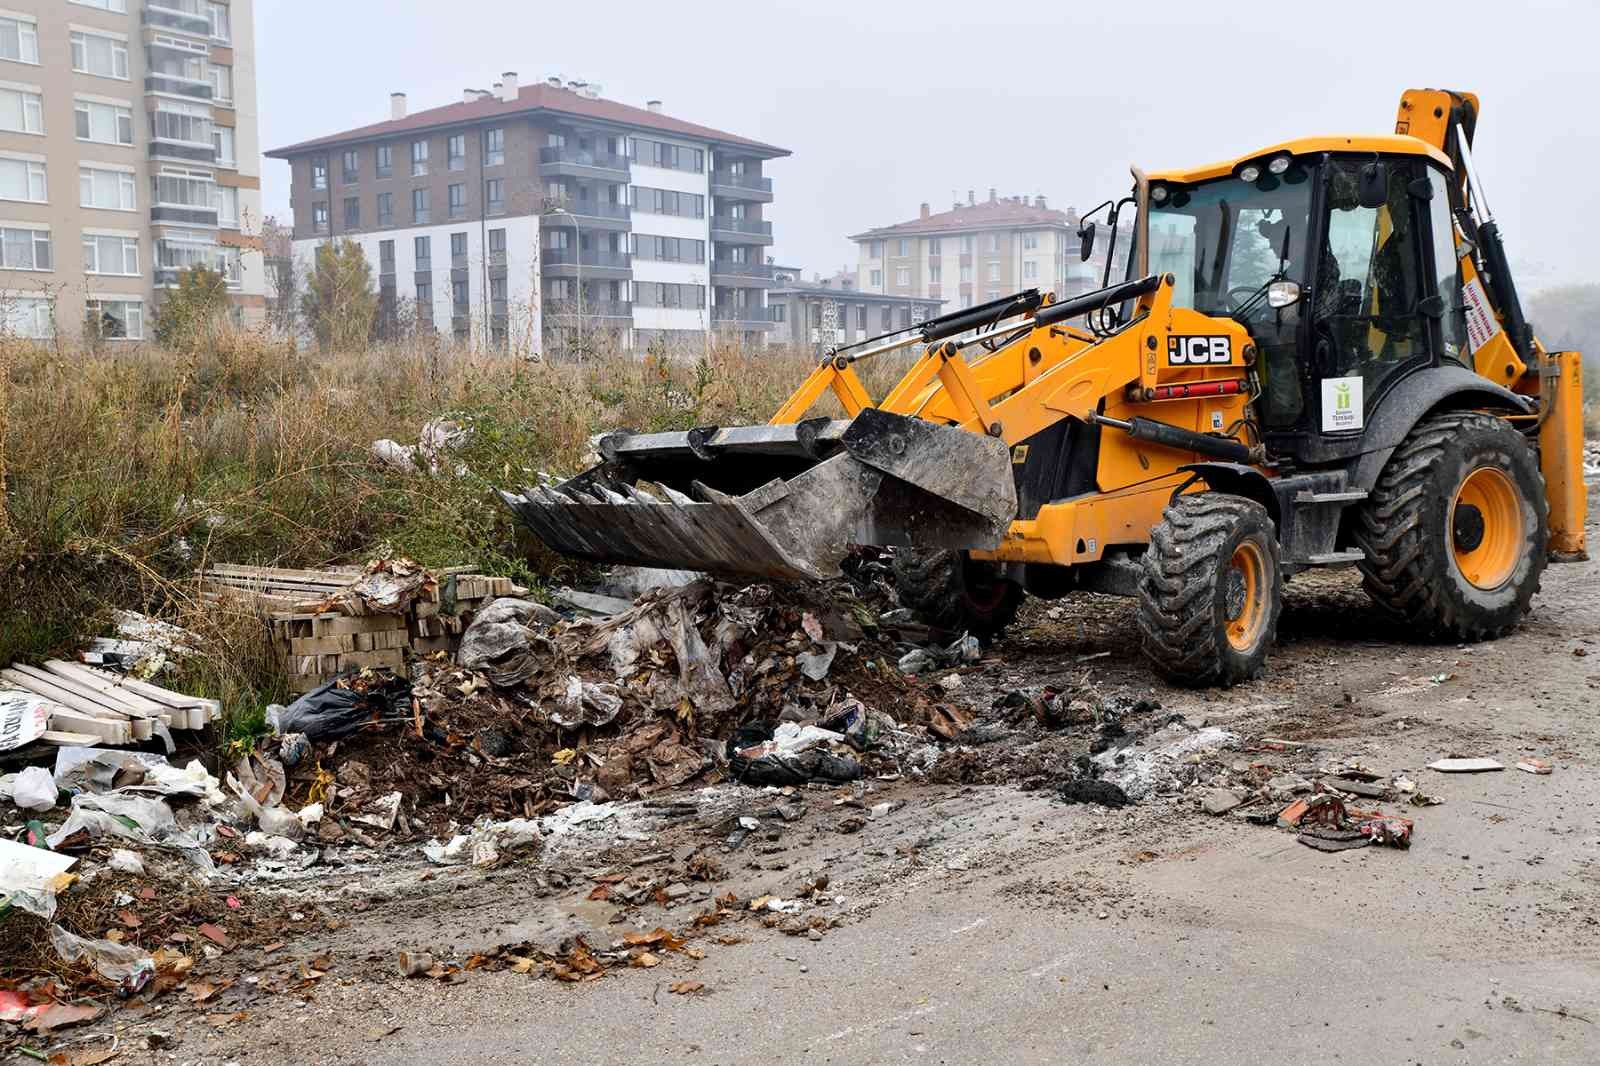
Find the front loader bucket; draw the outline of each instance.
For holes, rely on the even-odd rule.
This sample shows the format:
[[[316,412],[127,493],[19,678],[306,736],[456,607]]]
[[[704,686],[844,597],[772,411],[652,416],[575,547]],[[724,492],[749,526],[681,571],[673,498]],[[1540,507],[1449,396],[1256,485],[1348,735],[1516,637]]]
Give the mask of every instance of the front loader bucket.
[[[554,551],[595,561],[770,578],[834,577],[853,544],[993,549],[1017,511],[1008,447],[998,439],[868,408],[852,420],[817,420],[785,425],[698,429],[685,433],[613,434],[601,440],[602,464],[559,485],[500,495],[509,508]]]

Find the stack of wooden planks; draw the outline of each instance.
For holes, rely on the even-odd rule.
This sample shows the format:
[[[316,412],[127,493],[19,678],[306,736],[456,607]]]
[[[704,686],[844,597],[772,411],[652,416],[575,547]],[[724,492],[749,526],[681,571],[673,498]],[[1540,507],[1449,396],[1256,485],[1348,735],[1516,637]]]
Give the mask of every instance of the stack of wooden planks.
[[[420,656],[438,652],[453,652],[476,611],[497,597],[524,593],[508,578],[472,574],[465,566],[436,571],[437,583],[399,614],[348,614],[324,608],[334,596],[364,575],[362,569],[296,570],[229,565],[212,567],[199,574],[206,596],[246,596],[267,613],[271,641],[288,670],[294,691],[308,692],[350,670],[383,667],[405,675],[408,655]]]
[[[60,745],[128,745],[152,739],[160,725],[173,730],[198,730],[220,717],[221,703],[173,692],[153,684],[80,663],[52,659],[39,668],[18,664],[0,670],[0,687],[30,692],[51,704],[48,732],[40,739]]]

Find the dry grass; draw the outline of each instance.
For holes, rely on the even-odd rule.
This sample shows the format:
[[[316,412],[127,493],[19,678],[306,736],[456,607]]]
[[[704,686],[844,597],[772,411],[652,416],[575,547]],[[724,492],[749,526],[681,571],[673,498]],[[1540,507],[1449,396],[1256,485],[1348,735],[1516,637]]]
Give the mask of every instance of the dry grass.
[[[492,496],[492,488],[531,483],[541,471],[566,474],[581,468],[592,433],[622,427],[645,431],[765,421],[814,364],[809,353],[730,346],[640,358],[614,351],[581,365],[540,363],[417,345],[321,355],[251,331],[224,333],[202,354],[180,354],[151,347],[99,353],[0,341],[0,663],[61,653],[101,629],[112,606],[144,610],[204,630],[212,649],[192,681],[212,695],[248,708],[282,695],[281,682],[261,651],[260,622],[194,603],[185,578],[210,561],[290,566],[359,562],[381,553],[405,553],[431,565],[472,564],[537,585],[568,565],[527,542]],[[411,444],[426,420],[454,417],[473,427],[462,476],[397,472],[370,459],[371,442],[384,437]],[[901,366],[868,364],[877,393]]]

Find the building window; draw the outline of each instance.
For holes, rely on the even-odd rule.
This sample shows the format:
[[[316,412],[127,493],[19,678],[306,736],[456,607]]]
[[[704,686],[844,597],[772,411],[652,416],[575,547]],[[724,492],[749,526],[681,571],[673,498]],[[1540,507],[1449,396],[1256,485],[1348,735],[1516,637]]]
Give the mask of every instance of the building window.
[[[426,281],[417,281],[415,287],[416,294],[415,298],[419,317],[431,322],[433,313],[433,286],[431,280]]]
[[[962,284],[970,284],[973,279],[973,272],[971,263],[962,263],[959,269],[959,279]]]
[[[426,271],[431,270],[431,238],[427,236],[416,236],[414,240],[415,271]]]
[[[37,25],[34,20],[13,16],[0,17],[0,59],[31,64],[39,64]]]
[[[343,221],[346,230],[360,228],[359,197],[344,197]]]
[[[213,2],[207,4],[210,27],[210,34],[212,38],[220,41],[227,42],[231,40],[231,29],[229,8],[226,4]]]
[[[910,240],[902,238],[897,241],[897,255],[902,257],[910,254]]]
[[[83,239],[83,252],[84,272],[88,274],[127,276],[137,276],[139,271],[138,242],[136,238],[89,233],[85,233]]]
[[[504,265],[506,261],[507,243],[507,231],[502,228],[488,230],[488,246],[491,265]]]
[[[875,288],[880,288],[883,283],[883,274],[882,270],[872,270],[870,273],[870,284]]]
[[[988,236],[988,250],[991,252],[998,252],[1000,249],[1000,233],[990,233]]]
[[[0,130],[37,134],[43,134],[43,122],[42,97],[38,93],[9,89],[0,89]]]
[[[991,284],[1000,281],[1000,264],[996,263],[989,263],[987,270],[987,279]]]
[[[379,273],[384,274],[393,274],[395,270],[395,242],[391,240],[384,240],[379,242]]]
[[[465,183],[458,183],[447,186],[447,214],[449,219],[459,219],[465,217],[466,206],[465,201]]]
[[[238,228],[240,219],[239,206],[239,188],[218,185],[214,185],[219,226],[227,228]],[[349,205],[347,200],[347,214]]]
[[[329,222],[328,205],[326,201],[319,201],[312,204],[312,221],[314,231],[321,233],[328,233]]]
[[[458,134],[447,137],[447,169],[452,171],[463,170],[465,166],[465,134]]]
[[[630,150],[633,160],[651,166],[700,173],[704,171],[704,150],[676,145],[644,138],[630,138]]]
[[[386,178],[392,176],[392,147],[388,144],[376,146],[376,163],[375,170],[377,178]]]
[[[644,234],[632,234],[633,255],[644,260],[693,263],[703,263],[705,259],[705,242],[697,239],[656,236]]]
[[[911,284],[911,272],[909,268],[898,268],[896,274],[896,282],[897,286],[906,287]]]
[[[776,323],[782,323],[786,321],[786,304],[779,302],[774,302],[771,307],[772,320]]]
[[[704,217],[704,195],[645,187],[632,187],[633,206],[635,210],[648,213],[696,218]]]
[[[311,163],[311,186],[313,190],[326,190],[328,183],[328,163],[326,158],[314,158]]]
[[[83,6],[116,13],[128,13],[127,0],[70,0],[70,2]]]
[[[232,67],[227,65],[209,64],[209,79],[211,83],[213,92],[213,102],[227,106],[232,104],[233,98],[233,88]]]
[[[412,190],[412,209],[414,223],[426,223],[430,221],[429,195],[426,188]]]
[[[382,226],[388,226],[393,224],[393,212],[392,193],[384,192],[377,195],[377,225]]]
[[[880,331],[887,332],[892,330],[892,306],[885,305],[880,310]]]
[[[80,206],[91,208],[128,211],[136,210],[136,180],[132,171],[119,171],[86,166],[80,168]]]
[[[928,268],[928,279],[930,284],[936,285],[941,283],[942,275],[942,269],[940,265],[936,264],[930,264]]]
[[[1038,268],[1038,262],[1035,260],[1025,260],[1023,264],[1023,271],[1022,275],[1024,280],[1037,280],[1039,275]]]
[[[902,307],[900,313],[901,329],[909,329],[912,324],[912,316],[910,307]]]
[[[1024,250],[1037,250],[1039,246],[1039,236],[1037,232],[1030,231],[1023,234],[1022,242]]]
[[[49,298],[12,296],[0,303],[0,327],[12,336],[40,340],[51,339],[55,334],[53,304]]]
[[[490,298],[493,305],[492,310],[494,314],[504,314],[508,291],[507,279],[503,277],[491,277],[489,281]]]
[[[212,142],[215,153],[215,161],[217,165],[230,168],[236,167],[235,142],[235,129],[215,124],[212,129]]]
[[[497,178],[486,181],[486,188],[487,210],[489,214],[503,214],[505,210],[504,187],[504,179]]]
[[[359,182],[359,153],[354,150],[347,150],[342,153],[341,161],[342,165],[342,181],[346,184]]]
[[[410,142],[411,176],[422,176],[428,174],[428,142],[423,139]]]
[[[157,101],[157,107],[151,114],[152,138],[216,148],[212,133],[212,115],[210,107],[205,105],[192,105],[162,99]],[[327,181],[327,159],[322,158],[321,186],[316,185],[316,173],[314,167],[313,178],[314,188],[325,188]]]
[[[463,232],[450,233],[451,253],[453,265],[464,264],[467,256],[467,234]]]
[[[469,313],[470,307],[470,299],[468,283],[465,279],[453,279],[451,284],[453,315],[463,316]]]
[[[484,131],[483,138],[483,166],[496,166],[504,164],[504,128],[494,128]]]
[[[881,259],[883,254],[883,243],[880,239],[869,242],[869,257],[873,259]]]
[[[962,254],[972,254],[974,250],[974,237],[970,235],[962,236],[960,247]]]
[[[705,287],[700,285],[653,282],[635,282],[634,305],[646,307],[692,309],[705,309]]]
[[[931,257],[941,255],[941,238],[930,238],[927,242],[928,253]]]
[[[165,169],[151,177],[153,203],[199,210],[215,210],[216,200],[213,181],[208,171],[171,170]]]
[[[51,239],[49,229],[33,229],[7,226],[0,230],[0,268],[6,269],[47,271],[52,269]]]
[[[143,338],[143,303],[135,301],[88,300],[86,304],[86,330],[100,339],[116,339],[139,340]]]
[[[0,199],[39,203],[48,203],[46,163],[39,161],[10,158],[0,158]]]
[[[123,80],[129,80],[129,55],[126,40],[74,30],[70,35],[72,65],[75,72]]]

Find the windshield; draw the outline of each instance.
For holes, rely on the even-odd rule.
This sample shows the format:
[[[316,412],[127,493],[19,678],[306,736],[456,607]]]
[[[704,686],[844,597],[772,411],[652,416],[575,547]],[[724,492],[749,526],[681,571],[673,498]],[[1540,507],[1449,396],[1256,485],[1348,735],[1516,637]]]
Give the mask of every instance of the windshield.
[[[1176,276],[1174,306],[1193,308],[1207,314],[1223,316],[1236,311],[1281,271],[1290,280],[1304,281],[1312,183],[1305,168],[1294,162],[1282,176],[1264,173],[1254,184],[1233,177],[1171,190],[1165,202],[1150,204],[1148,233],[1150,241],[1149,272]]]

